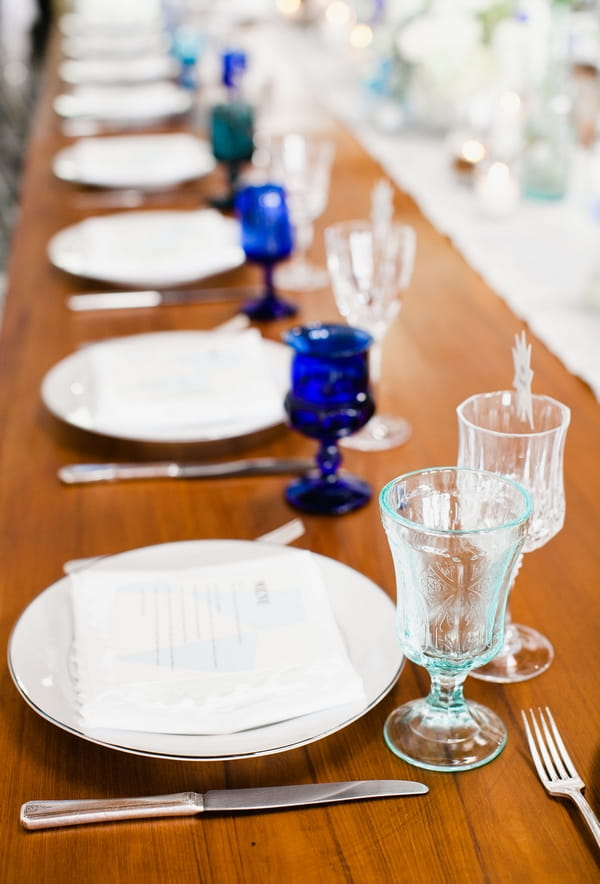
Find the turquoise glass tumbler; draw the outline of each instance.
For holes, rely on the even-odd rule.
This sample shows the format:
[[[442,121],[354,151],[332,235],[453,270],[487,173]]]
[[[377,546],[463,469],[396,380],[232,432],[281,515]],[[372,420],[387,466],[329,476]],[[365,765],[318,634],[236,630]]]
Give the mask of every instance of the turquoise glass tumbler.
[[[490,660],[503,644],[504,618],[511,577],[526,537],[533,504],[527,491],[514,481],[490,472],[454,467],[439,467],[405,474],[388,483],[380,493],[381,516],[393,558],[397,590],[397,623],[400,646],[407,659],[426,668],[432,683],[428,697],[411,701],[390,713],[383,731],[388,748],[407,762],[434,771],[459,771],[478,767],[497,757],[506,743],[506,730],[500,718],[488,708],[463,698],[463,685],[471,669]]]

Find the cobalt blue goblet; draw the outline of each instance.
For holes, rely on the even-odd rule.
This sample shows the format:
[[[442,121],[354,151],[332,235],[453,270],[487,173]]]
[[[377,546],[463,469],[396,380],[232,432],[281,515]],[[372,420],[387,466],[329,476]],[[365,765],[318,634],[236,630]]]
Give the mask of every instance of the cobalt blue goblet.
[[[278,298],[273,281],[273,270],[276,263],[289,256],[293,248],[292,230],[283,187],[267,183],[247,186],[239,190],[236,196],[235,203],[241,226],[242,247],[248,261],[259,264],[263,267],[265,291],[262,296],[246,303],[241,310],[252,319],[261,320],[270,320],[294,315],[298,310],[295,306]]]
[[[374,404],[369,385],[368,350],[373,338],[365,331],[341,324],[313,324],[292,328],[282,337],[293,349],[291,388],[284,401],[290,425],[300,433],[319,440],[320,446],[316,456],[318,471],[304,476],[290,484],[286,490],[286,499],[292,506],[307,512],[323,514],[343,514],[365,505],[371,497],[371,487],[360,478],[339,471],[342,459],[338,446],[338,440],[359,430],[373,416]]]

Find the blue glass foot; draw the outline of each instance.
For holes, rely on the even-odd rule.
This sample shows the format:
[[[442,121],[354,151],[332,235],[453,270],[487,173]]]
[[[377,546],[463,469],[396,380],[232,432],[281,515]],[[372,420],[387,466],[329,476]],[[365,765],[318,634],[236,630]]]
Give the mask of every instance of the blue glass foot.
[[[233,210],[235,203],[235,194],[233,191],[232,193],[219,196],[215,195],[208,198],[209,205],[221,211],[229,211]]]
[[[256,320],[270,320],[294,316],[297,312],[297,307],[272,295],[267,295],[248,302],[242,306],[241,311],[251,319]]]
[[[287,487],[285,494],[286,500],[294,507],[305,512],[320,514],[341,514],[355,510],[367,504],[371,497],[372,492],[370,486],[359,478],[351,475],[337,476],[325,479],[319,475],[315,476],[308,475],[296,480]]]

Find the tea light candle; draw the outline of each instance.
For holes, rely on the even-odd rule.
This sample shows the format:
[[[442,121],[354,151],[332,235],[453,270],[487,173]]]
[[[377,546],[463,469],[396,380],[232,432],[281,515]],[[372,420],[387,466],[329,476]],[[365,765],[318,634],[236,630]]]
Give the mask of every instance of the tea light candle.
[[[482,142],[475,138],[466,138],[461,142],[456,151],[453,161],[453,167],[457,174],[466,180],[470,180],[477,166],[483,161],[486,156],[487,151],[485,146]]]
[[[475,182],[475,193],[479,206],[485,214],[494,217],[503,217],[508,215],[516,209],[520,196],[519,184],[509,165],[499,161],[494,161],[478,170]]]

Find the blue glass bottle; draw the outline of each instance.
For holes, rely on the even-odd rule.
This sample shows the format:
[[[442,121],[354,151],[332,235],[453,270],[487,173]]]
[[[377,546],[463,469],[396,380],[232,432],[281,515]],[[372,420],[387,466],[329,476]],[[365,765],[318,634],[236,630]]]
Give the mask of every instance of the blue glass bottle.
[[[210,201],[218,208],[229,209],[233,207],[238,179],[241,167],[252,159],[254,148],[254,108],[242,99],[241,84],[247,65],[247,58],[244,52],[236,50],[228,50],[221,55],[221,80],[226,92],[226,100],[212,107],[209,116],[209,127],[212,151],[216,159],[226,165],[228,176],[228,191],[221,197],[215,197]]]

